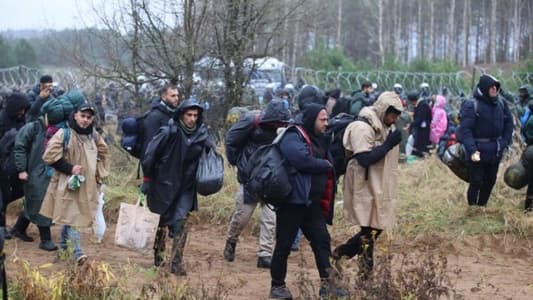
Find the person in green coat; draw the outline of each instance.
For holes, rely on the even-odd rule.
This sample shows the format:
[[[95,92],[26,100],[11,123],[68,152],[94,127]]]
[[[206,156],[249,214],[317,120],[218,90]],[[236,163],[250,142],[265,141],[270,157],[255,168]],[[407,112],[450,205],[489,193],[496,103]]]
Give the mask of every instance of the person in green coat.
[[[45,148],[45,143],[46,129],[44,119],[42,116],[36,120],[26,124],[21,128],[16,137],[14,148],[15,163],[18,173],[18,177],[24,184],[23,216],[38,226],[41,241],[38,248],[48,251],[53,251],[58,249],[56,245],[52,242],[50,227],[52,223],[51,219],[43,216],[39,214],[44,197],[46,193],[50,178],[47,174],[47,168],[42,158]]]

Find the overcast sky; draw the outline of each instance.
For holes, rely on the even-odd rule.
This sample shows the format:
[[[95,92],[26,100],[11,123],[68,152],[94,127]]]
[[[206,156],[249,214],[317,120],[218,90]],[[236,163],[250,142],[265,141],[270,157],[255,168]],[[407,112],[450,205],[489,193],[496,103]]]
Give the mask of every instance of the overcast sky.
[[[80,28],[88,26],[94,26],[95,23],[92,9],[93,3],[100,4],[105,0],[0,0],[0,12],[2,12],[0,19],[0,31],[11,29],[50,29],[61,30],[67,28]]]

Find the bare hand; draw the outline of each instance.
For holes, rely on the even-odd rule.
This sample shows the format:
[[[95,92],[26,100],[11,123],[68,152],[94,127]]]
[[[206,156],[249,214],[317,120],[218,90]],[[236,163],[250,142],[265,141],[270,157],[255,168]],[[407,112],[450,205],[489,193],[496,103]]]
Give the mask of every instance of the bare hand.
[[[42,99],[46,99],[50,96],[51,92],[51,89],[49,88],[45,88],[41,90],[39,96]]]
[[[26,181],[28,180],[28,174],[25,170],[24,172],[20,172],[18,175],[19,180]]]
[[[80,175],[83,170],[83,167],[80,165],[74,165],[72,169],[72,174],[75,175]]]

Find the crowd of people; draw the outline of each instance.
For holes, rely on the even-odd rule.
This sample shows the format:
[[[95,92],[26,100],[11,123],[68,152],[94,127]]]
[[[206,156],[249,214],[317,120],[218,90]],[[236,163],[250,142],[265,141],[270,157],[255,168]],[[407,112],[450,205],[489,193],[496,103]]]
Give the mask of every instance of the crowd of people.
[[[514,101],[509,93],[503,93],[498,79],[482,74],[470,100],[465,98],[458,113],[449,108],[446,93],[431,95],[429,84],[423,82],[418,91],[405,92],[399,82],[389,91],[379,92],[372,82],[363,82],[360,89],[345,97],[339,88],[325,92],[314,86],[305,86],[295,95],[294,90],[280,89],[263,110],[244,113],[227,131],[224,141],[227,161],[237,169],[238,189],[222,255],[227,262],[234,262],[239,237],[257,207],[261,210],[257,267],[271,270],[270,298],[291,300],[292,296],[285,283],[288,255],[297,248],[301,234],[310,242],[320,278],[319,297],[347,296],[348,292],[337,282],[330,260],[357,257],[360,277],[366,280],[372,274],[374,243],[383,231],[393,226],[397,199],[398,163],[426,157],[433,151],[440,155],[450,144],[460,142],[464,147],[469,174],[468,205],[483,207],[487,205],[504,152],[511,143],[514,128],[513,114],[522,119],[523,141],[529,145],[533,144],[533,88],[525,85],[519,89],[518,100]],[[95,216],[99,186],[110,171],[108,147],[94,123],[99,113],[97,106],[87,101],[79,91],[54,92],[52,76],[45,75],[29,94],[15,92],[6,97],[0,115],[0,155],[2,172],[0,176],[1,234],[5,239],[16,238],[29,242],[34,240],[25,232],[31,222],[38,226],[41,241],[38,248],[47,251],[66,251],[71,247],[77,263],[82,264],[88,259],[82,248],[79,228],[90,226]],[[143,175],[141,190],[146,196],[149,209],[161,216],[154,243],[154,266],[169,266],[170,272],[180,276],[187,275],[183,257],[188,231],[187,219],[190,212],[198,209],[196,175],[201,154],[204,150],[216,151],[203,117],[205,107],[193,99],[183,100],[176,85],[164,84],[146,112],[134,118],[126,118],[121,126],[124,133],[122,146],[139,160]],[[274,208],[264,203],[246,188],[251,155],[262,146],[271,144],[281,133],[278,150],[289,165],[291,192],[280,206]],[[332,225],[335,194],[342,175],[344,221],[361,227],[353,237],[333,249],[327,225]],[[23,196],[23,210],[10,230],[6,230],[5,213],[7,205]],[[53,241],[50,228],[54,224],[62,225],[58,247]],[[533,188],[529,185],[524,209],[533,210]],[[167,236],[172,244],[169,257],[167,253]]]

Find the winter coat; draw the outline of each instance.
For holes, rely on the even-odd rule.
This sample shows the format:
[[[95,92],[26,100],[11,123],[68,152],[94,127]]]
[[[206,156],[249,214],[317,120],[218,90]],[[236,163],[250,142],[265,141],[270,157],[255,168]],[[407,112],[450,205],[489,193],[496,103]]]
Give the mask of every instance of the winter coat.
[[[98,186],[96,178],[103,178],[107,176],[108,148],[101,135],[95,131],[91,134],[78,134],[74,129],[70,129],[70,138],[67,151],[64,148],[64,129],[60,129],[50,140],[43,156],[43,160],[47,165],[51,165],[57,162],[62,158],[67,162],[73,165],[79,165],[83,166],[82,175],[86,178],[77,191],[71,191],[67,188],[69,179],[71,175],[60,172],[56,170],[50,180],[42,205],[40,213],[42,215],[51,218],[54,223],[82,227],[86,227],[91,225],[94,219],[98,200]]]
[[[421,152],[427,152],[427,146],[430,145],[430,130],[432,119],[432,114],[430,106],[429,100],[424,98],[420,98],[417,103],[414,112],[413,121],[410,126],[411,132],[414,136],[414,148]]]
[[[379,229],[391,228],[395,221],[395,210],[397,199],[397,188],[399,147],[395,147],[386,154],[384,158],[367,168],[361,166],[356,159],[351,159],[348,163],[343,185],[344,193],[344,217],[346,221],[354,225],[367,226]],[[392,106],[401,111],[403,108],[400,100],[397,95],[391,92],[385,92],[378,99],[373,106],[364,108],[360,115],[368,120],[368,123],[360,120],[351,123],[346,130],[343,139],[343,143],[347,151],[356,154],[370,151],[384,142],[391,130],[383,121],[387,108]]]
[[[50,179],[46,174],[46,165],[42,158],[44,151],[45,132],[44,121],[41,117],[35,121],[28,123],[20,129],[17,135],[14,147],[15,164],[19,173],[24,172],[28,172],[28,180],[24,182],[23,186],[24,190],[24,213],[28,219],[38,226],[51,226],[51,219],[42,216],[39,213]]]
[[[175,112],[160,100],[158,103],[153,105],[151,109],[143,120],[143,127],[144,129],[142,146],[143,144],[142,152],[140,152],[144,154],[149,143],[155,136],[159,131],[162,126],[168,125],[169,120],[175,116]]]
[[[434,106],[432,110],[432,117],[431,126],[430,139],[433,144],[438,144],[441,138],[445,133],[448,125],[447,118],[447,114],[445,108],[447,102],[445,97],[441,95],[438,95]]]
[[[482,78],[488,78],[486,82],[480,82],[475,90],[472,101],[467,101],[462,105],[460,115],[461,119],[457,134],[459,140],[464,146],[466,150],[466,157],[469,159],[474,152],[479,151],[482,162],[494,163],[501,159],[504,150],[511,142],[513,130],[513,121],[511,113],[505,101],[499,97],[492,99],[486,96],[489,88],[491,84],[489,76],[482,76]]]
[[[283,105],[282,101],[271,100],[266,109],[258,115],[258,113],[249,113],[240,118],[228,131],[225,138],[226,154],[228,161],[231,165],[237,166],[237,179],[239,183],[243,184],[247,181],[246,172],[248,165],[248,161],[251,156],[260,146],[270,144],[274,140],[277,135],[276,130],[277,127],[269,123],[282,122],[287,122],[290,118],[289,112]],[[258,201],[245,195],[244,203],[249,203]]]
[[[310,206],[313,201],[319,201],[326,220],[331,225],[334,212],[333,214],[333,200],[335,196],[335,184],[336,180],[334,171],[332,167],[333,159],[328,149],[316,143],[316,139],[311,138],[312,144],[312,149],[302,135],[295,127],[289,127],[283,137],[279,144],[281,154],[286,158],[290,165],[289,175],[289,181],[292,187],[292,190],[288,197],[287,203],[293,204]],[[319,154],[318,148],[322,148],[323,155]],[[303,130],[308,131],[304,128]]]
[[[160,226],[173,224],[177,221],[185,218],[190,211],[197,210],[196,175],[200,156],[208,140],[207,126],[203,124],[201,114],[197,122],[197,129],[188,135],[178,121],[172,120],[169,126],[162,127],[159,132],[148,144],[142,163],[144,174],[149,183],[150,188],[147,197],[149,209],[153,212],[161,215]],[[186,101],[180,106],[179,115],[187,109],[198,104]]]

